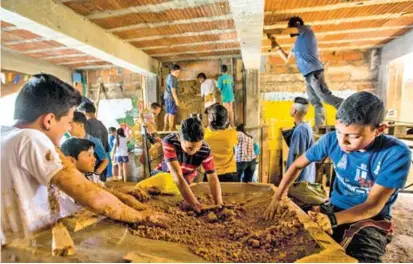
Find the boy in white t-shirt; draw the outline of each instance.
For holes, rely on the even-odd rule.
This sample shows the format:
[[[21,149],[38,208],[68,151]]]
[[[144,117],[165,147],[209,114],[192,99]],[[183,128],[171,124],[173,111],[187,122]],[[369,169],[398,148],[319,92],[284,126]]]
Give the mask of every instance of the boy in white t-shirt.
[[[60,218],[73,212],[76,208],[71,199],[64,199],[59,194],[58,189],[70,196],[78,203],[94,212],[116,220],[135,223],[137,222],[164,225],[163,216],[148,212],[139,212],[124,204],[113,195],[87,180],[76,168],[72,162],[56,147],[63,135],[69,128],[73,117],[74,107],[80,103],[82,97],[74,88],[51,75],[45,74],[36,74],[21,89],[16,99],[14,117],[17,123],[12,127],[1,126],[1,195],[2,199],[1,216],[2,223],[0,232],[2,245],[11,241],[13,237],[27,237],[30,233],[46,228]],[[49,197],[55,202],[49,204]]]
[[[216,81],[212,79],[207,79],[205,73],[200,73],[196,76],[199,81],[201,85],[201,95],[204,99],[204,107],[205,109],[212,105],[216,103],[215,94]]]

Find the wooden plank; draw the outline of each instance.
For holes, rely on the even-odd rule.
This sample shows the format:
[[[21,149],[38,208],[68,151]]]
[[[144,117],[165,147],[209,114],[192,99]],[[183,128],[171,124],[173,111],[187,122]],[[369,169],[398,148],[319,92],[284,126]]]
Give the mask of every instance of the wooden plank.
[[[125,260],[132,263],[170,263],[177,262],[170,259],[160,257],[148,254],[136,252],[129,252],[122,258]]]
[[[62,222],[58,222],[52,229],[52,256],[69,256],[74,255],[75,251],[75,248],[74,243],[66,227],[64,226]]]
[[[82,210],[73,215],[67,217],[62,220],[66,227],[72,232],[76,232],[81,230],[89,226],[99,222],[105,218],[104,216],[100,216],[93,213],[85,209],[82,209]]]

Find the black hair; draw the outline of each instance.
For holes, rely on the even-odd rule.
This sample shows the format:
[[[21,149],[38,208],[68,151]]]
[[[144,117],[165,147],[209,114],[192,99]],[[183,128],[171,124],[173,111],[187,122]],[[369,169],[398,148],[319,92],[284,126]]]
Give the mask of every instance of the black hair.
[[[206,77],[205,73],[201,72],[203,73],[199,73],[197,76],[197,79],[201,78],[205,80],[208,78]]]
[[[117,133],[116,137],[117,141],[116,143],[118,143],[115,145],[119,146],[119,141],[120,143],[119,136],[124,137],[126,137],[124,130],[122,128],[118,128],[116,131]]]
[[[69,156],[75,158],[76,160],[78,159],[78,155],[83,151],[88,151],[91,147],[95,147],[94,143],[86,139],[73,138],[69,138],[62,144],[61,149],[65,156]]]
[[[301,17],[297,16],[293,16],[295,17],[291,17],[289,20],[288,25],[289,28],[294,27],[296,27],[296,24],[299,23],[301,27],[302,26],[304,25],[304,22]]]
[[[336,117],[337,120],[346,125],[356,124],[358,125],[371,126],[376,129],[384,121],[385,115],[385,108],[383,100],[377,96],[371,93],[367,92],[359,92],[352,95],[343,101],[337,112]]]
[[[96,113],[96,108],[93,103],[89,102],[83,102],[83,104],[82,102],[78,108],[80,111],[88,113]]]
[[[25,83],[18,94],[15,102],[14,119],[26,123],[34,122],[36,120],[41,116],[46,114],[53,113],[58,121],[63,116],[67,115],[67,114],[71,108],[77,105],[81,102],[81,96],[79,92],[70,85],[62,81],[58,78],[52,75],[42,73],[33,75],[29,81]]]
[[[247,136],[251,138],[253,138],[253,137],[245,132],[245,128],[244,124],[239,124],[238,126],[237,124],[236,131],[239,131],[243,133]]]
[[[155,102],[151,104],[151,109],[161,108],[162,106],[158,103]]]
[[[173,64],[171,68],[171,71],[180,70],[180,66],[177,64]]]
[[[116,128],[114,127],[109,127],[108,130],[110,132],[116,132]]]
[[[73,115],[73,122],[77,123],[81,123],[82,124],[86,127],[87,119],[85,115],[81,112],[77,111],[75,111]]]
[[[222,65],[221,68],[221,72],[225,73],[229,70],[228,69],[227,65]]]
[[[210,120],[211,118],[210,125],[211,127],[216,130],[222,130],[227,128],[228,126],[228,113],[227,109],[223,106],[217,103],[212,105],[208,108],[208,115]]]
[[[195,117],[191,117],[186,119],[182,122],[180,131],[180,135],[182,139],[190,142],[198,142],[203,140],[204,136],[204,131],[201,120]]]
[[[306,98],[302,97],[295,97],[294,99],[294,103],[300,103],[298,104],[308,105],[309,103],[309,102]]]

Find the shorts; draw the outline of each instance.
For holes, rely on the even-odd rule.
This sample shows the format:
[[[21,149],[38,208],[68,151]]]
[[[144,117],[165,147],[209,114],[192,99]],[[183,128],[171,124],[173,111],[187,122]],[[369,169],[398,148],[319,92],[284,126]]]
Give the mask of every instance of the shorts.
[[[166,111],[167,115],[168,114],[176,115],[177,111],[177,105],[176,105],[174,100],[170,99],[165,99]]]
[[[129,161],[129,157],[127,156],[115,156],[115,163],[128,163]]]

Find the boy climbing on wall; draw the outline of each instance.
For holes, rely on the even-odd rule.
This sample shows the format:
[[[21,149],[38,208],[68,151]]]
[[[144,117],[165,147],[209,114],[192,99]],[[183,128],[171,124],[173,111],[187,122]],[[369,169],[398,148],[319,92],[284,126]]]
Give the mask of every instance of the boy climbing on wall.
[[[333,161],[336,177],[332,186],[332,193],[329,202],[322,204],[317,210],[308,212],[310,216],[339,243],[345,248],[347,254],[357,259],[361,262],[380,262],[386,250],[386,244],[390,241],[392,232],[391,209],[397,198],[399,190],[404,187],[411,163],[411,151],[406,145],[396,138],[383,134],[386,128],[383,122],[385,115],[385,109],[383,101],[377,96],[367,92],[361,92],[352,95],[342,103],[336,115],[336,131],[328,133],[318,140],[318,142],[292,164],[284,176],[265,214],[266,218],[273,218],[278,206],[286,196],[291,185],[299,175],[301,170],[313,162],[319,161],[328,156]]]

